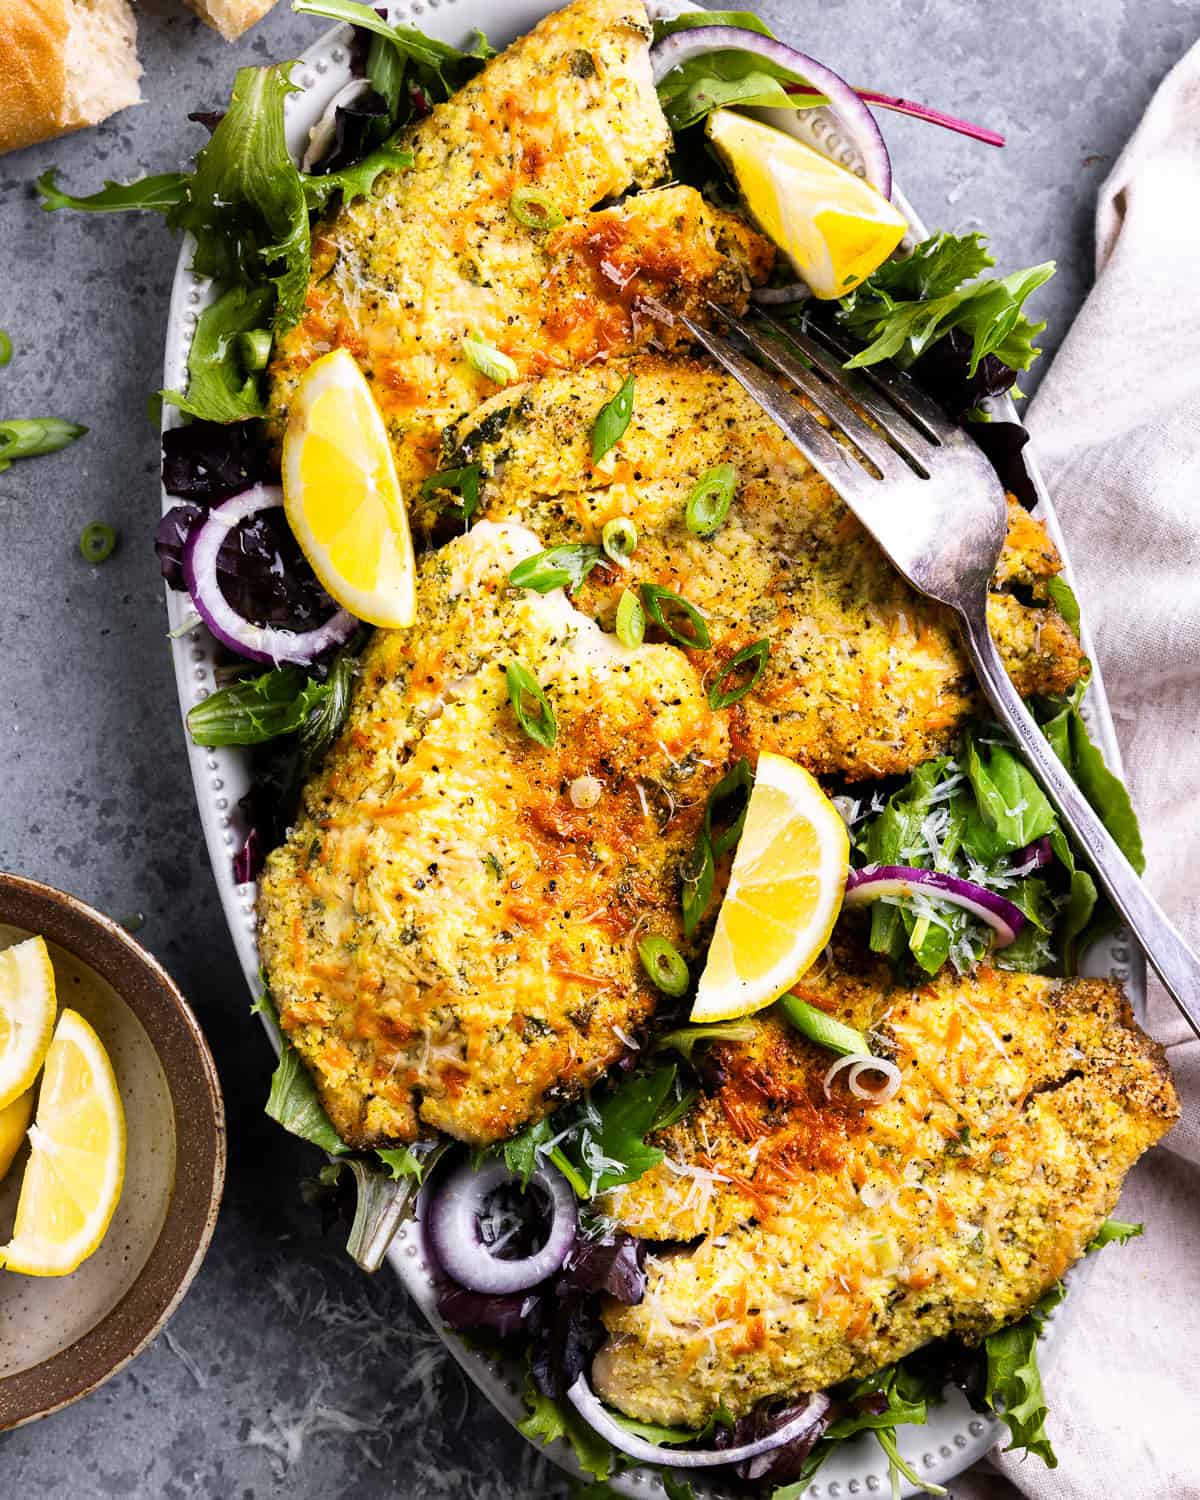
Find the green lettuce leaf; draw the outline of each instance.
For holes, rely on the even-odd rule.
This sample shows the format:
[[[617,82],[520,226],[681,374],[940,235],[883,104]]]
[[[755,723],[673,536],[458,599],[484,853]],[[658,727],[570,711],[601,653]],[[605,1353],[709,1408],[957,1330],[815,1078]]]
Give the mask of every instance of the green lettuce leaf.
[[[148,176],[129,184],[120,184],[107,179],[102,190],[88,196],[72,196],[57,188],[57,168],[49,168],[36,181],[43,211],[51,212],[64,208],[86,212],[158,212],[170,215],[180,208],[185,200],[189,174],[176,172]]]
[[[411,1177],[419,1184],[422,1180],[427,1163],[409,1147],[403,1146],[398,1148],[378,1148],[375,1154],[388,1171],[391,1178],[395,1180]]]
[[[1046,1431],[1047,1406],[1037,1360],[1037,1343],[1048,1315],[1066,1296],[1066,1287],[1060,1282],[1051,1289],[1024,1319],[987,1337],[984,1343],[987,1364],[985,1396],[988,1405],[999,1413],[1009,1429],[1011,1440],[1007,1451],[1021,1448],[1041,1458],[1048,1468],[1057,1467],[1057,1459]]]
[[[192,266],[197,273],[225,282],[257,286],[268,280],[277,290],[276,328],[284,331],[298,321],[307,291],[310,247],[308,210],[300,176],[286,148],[282,101],[297,88],[289,81],[293,62],[263,68],[243,67],[237,72],[229,108],[200,152],[184,200],[170,216],[171,226],[192,232],[198,245]]]
[[[987,746],[970,734],[966,741],[965,769],[975,795],[978,815],[969,819],[963,834],[963,847],[970,856],[982,864],[992,863],[1002,856],[1013,853],[1056,829],[1058,825],[1057,814],[1031,773],[1013,751],[1004,745]]]
[[[525,1398],[530,1413],[518,1425],[518,1430],[529,1440],[544,1445],[563,1438],[569,1443],[581,1468],[599,1480],[606,1480],[613,1469],[615,1454],[610,1445],[570,1407],[541,1394],[530,1382],[527,1388]]]
[[[191,709],[187,716],[187,726],[194,742],[204,746],[253,745],[300,729],[312,713],[323,706],[331,691],[328,685],[309,677],[300,667],[288,666],[263,673],[253,678],[240,680],[214,693]]]
[[[407,169],[413,165],[413,153],[409,150],[400,148],[389,142],[379,147],[354,165],[322,175],[301,175],[302,186],[308,207],[312,210],[322,210],[336,192],[341,192],[344,202],[349,203],[374,192],[376,183],[381,174]]]
[[[310,1142],[330,1154],[343,1154],[347,1149],[322,1106],[314,1083],[297,1052],[281,1029],[268,992],[265,987],[254,1009],[265,1015],[281,1047],[279,1061],[273,1075],[265,1112],[288,1132]]]
[[[1086,1253],[1098,1250],[1109,1244],[1124,1244],[1134,1238],[1142,1236],[1144,1232],[1144,1225],[1140,1223],[1131,1223],[1109,1218],[1104,1221],[1100,1228],[1085,1247]]]
[[[258,371],[247,371],[242,363],[239,335],[256,330],[269,320],[275,297],[272,287],[235,285],[201,313],[188,356],[189,379],[186,393],[164,389],[161,399],[198,418],[224,424],[263,415],[266,410]]]
[[[905,272],[908,262],[889,262],[839,303],[838,315],[845,328],[868,345],[847,364],[852,369],[889,359],[905,369],[953,329],[960,329],[973,340],[967,376],[974,378],[981,360],[991,353],[1011,369],[1026,370],[1039,353],[1033,342],[1046,324],[1031,322],[1022,311],[1025,300],[1055,272],[1053,261],[997,279],[964,280],[991,263],[978,234],[960,238],[942,233],[916,248],[917,265]]]

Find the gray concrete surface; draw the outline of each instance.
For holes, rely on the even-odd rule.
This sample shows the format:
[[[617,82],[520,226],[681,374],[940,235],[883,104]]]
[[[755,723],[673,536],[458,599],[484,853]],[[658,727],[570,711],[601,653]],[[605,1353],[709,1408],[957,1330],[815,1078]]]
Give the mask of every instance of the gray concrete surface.
[[[185,113],[224,102],[235,65],[295,55],[322,27],[282,8],[231,49],[168,0],[144,0],[139,10],[147,103],[88,133],[0,159],[0,318],[18,352],[0,378],[0,416],[58,413],[88,424],[91,434],[72,450],[0,475],[0,866],[59,884],[115,914],[144,913],[140,937],[171,968],[189,995],[217,1054],[229,1109],[231,1164],[227,1196],[210,1258],[166,1337],[91,1399],[43,1423],[0,1438],[0,1500],[71,1497],[295,1497],[468,1496],[481,1500],[564,1493],[558,1479],[471,1394],[385,1275],[370,1283],[353,1274],[298,1193],[314,1155],[272,1128],[261,1113],[269,1067],[211,885],[188,782],[150,536],[157,512],[157,439],[145,414],[146,395],[160,384],[161,341],[176,247],[158,220],[42,214],[30,187],[52,163],[72,190],[181,166],[203,137]],[[1048,352],[1058,343],[1089,284],[1093,195],[1160,78],[1200,32],[1200,0],[1016,0],[1004,7],[963,0],[825,0],[821,6],[766,0],[761,9],[777,30],[863,84],[925,100],[1005,131],[1010,145],[1000,152],[891,116],[885,122],[900,181],[933,227],[988,229],[1001,268],[1057,258],[1060,274],[1039,296]],[[104,567],[89,568],[76,551],[80,528],[98,518],[120,528],[121,549]]]

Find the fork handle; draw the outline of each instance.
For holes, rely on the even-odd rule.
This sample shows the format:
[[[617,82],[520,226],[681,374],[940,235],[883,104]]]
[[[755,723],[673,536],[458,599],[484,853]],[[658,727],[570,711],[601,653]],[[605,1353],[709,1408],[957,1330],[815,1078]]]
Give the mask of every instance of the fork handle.
[[[962,612],[966,643],[978,680],[1002,723],[1021,747],[1040,783],[1089,859],[1099,881],[1193,1031],[1200,1038],[1200,962],[1153,897],[1066,770],[1012,684],[987,626],[985,610]]]

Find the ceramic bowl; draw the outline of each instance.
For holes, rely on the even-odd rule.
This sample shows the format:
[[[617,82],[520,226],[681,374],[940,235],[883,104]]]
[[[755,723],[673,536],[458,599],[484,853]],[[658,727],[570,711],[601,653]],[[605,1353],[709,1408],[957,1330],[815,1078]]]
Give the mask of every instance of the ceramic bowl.
[[[45,937],[54,965],[59,1004],[78,1010],[100,1034],[116,1071],[127,1120],[126,1174],[120,1202],[102,1245],[70,1277],[34,1278],[0,1271],[0,1431],[42,1417],[89,1393],[133,1359],[162,1330],[199,1269],[215,1225],[226,1168],[224,1113],[215,1066],[196,1020],[168,974],[118,924],[73,897],[33,881],[0,872],[0,949],[35,933]],[[0,1244],[9,1238],[27,1147],[0,1185]]]

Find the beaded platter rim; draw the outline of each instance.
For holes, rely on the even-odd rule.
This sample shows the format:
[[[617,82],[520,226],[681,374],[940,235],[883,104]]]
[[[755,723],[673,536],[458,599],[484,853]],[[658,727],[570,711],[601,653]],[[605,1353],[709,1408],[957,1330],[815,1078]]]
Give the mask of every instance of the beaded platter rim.
[[[248,832],[237,805],[249,785],[248,752],[237,748],[209,749],[193,745],[184,733],[204,837],[227,924],[251,994],[257,999],[260,985],[255,918],[256,885],[233,880],[232,858]],[[437,1317],[431,1269],[419,1220],[400,1227],[387,1254],[391,1267],[466,1375],[514,1427],[525,1415],[520,1372],[471,1349]],[[945,1484],[975,1462],[1006,1435],[995,1415],[974,1413],[959,1392],[952,1392],[923,1428],[899,1428],[899,1451],[926,1483]],[[388,6],[390,19],[416,24],[433,35],[458,44],[477,26],[494,41],[508,43],[557,6],[544,0],[401,0]],[[308,132],[333,95],[350,78],[349,28],[337,25],[303,52],[293,77],[302,89],[284,100],[288,147],[298,154]],[[179,708],[182,716],[215,689],[216,642],[195,619],[186,596],[166,591]],[[212,284],[189,269],[194,247],[189,237],[183,244],[174,279],[165,340],[164,387],[185,388],[187,356],[199,315],[216,294]],[[887,1493],[888,1477],[881,1450],[864,1436],[838,1449],[804,1493],[803,1500],[831,1500]],[[1084,967],[1088,973],[1122,980],[1139,1017],[1145,1012],[1145,959],[1122,930],[1091,949]],[[1083,707],[1086,719],[1110,766],[1120,775],[1120,757],[1100,674],[1096,669]],[[608,1480],[614,1490],[635,1500],[666,1495],[661,1480],[652,1470],[634,1467]],[[1061,531],[1035,460],[1025,451],[1039,501],[1039,514],[1063,556],[1065,575],[1072,576]],[[575,1477],[582,1475],[567,1445],[560,1440],[538,1450]],[[1049,1357],[1069,1313],[1053,1314],[1042,1342]],[[732,1500],[727,1490],[694,1481],[699,1500]],[[927,231],[899,191],[893,196],[919,238]],[[648,6],[652,15],[697,7],[668,0]],[[1017,419],[1007,396],[993,408],[1002,419]],[[180,423],[178,411],[164,408],[164,431]],[[1095,662],[1086,625],[1081,633],[1084,651]],[[1077,1286],[1087,1271],[1083,1265],[1070,1274]],[[163,511],[176,502],[163,491]],[[852,161],[853,147],[836,141]],[[922,1493],[906,1483],[903,1495]]]

